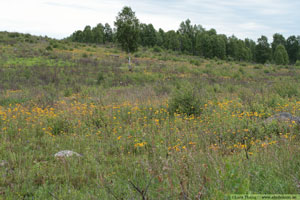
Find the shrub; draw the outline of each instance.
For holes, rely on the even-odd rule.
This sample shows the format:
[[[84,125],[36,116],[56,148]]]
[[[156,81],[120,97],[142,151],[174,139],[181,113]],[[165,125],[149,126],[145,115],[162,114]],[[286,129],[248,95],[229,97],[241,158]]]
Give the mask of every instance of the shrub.
[[[46,49],[48,51],[52,51],[53,50],[51,46],[47,46]]]
[[[162,50],[159,46],[154,46],[153,48],[153,52],[159,53],[163,51]]]
[[[135,53],[134,56],[135,57],[137,58],[142,57],[142,54],[138,52],[139,53]]]
[[[200,99],[197,95],[194,88],[190,85],[189,84],[182,86],[179,88],[174,90],[169,101],[169,106],[168,110],[170,114],[179,113],[188,115],[199,115],[201,112],[202,108],[202,104]]]
[[[200,66],[201,64],[202,63],[198,60],[190,60],[190,64],[197,65],[195,66]]]
[[[54,43],[53,46],[53,48],[58,48],[60,46],[56,43]]]
[[[258,64],[254,66],[254,69],[262,69],[263,67],[263,65],[259,64]]]
[[[99,72],[97,78],[97,84],[101,84],[104,80],[104,76],[102,72]]]
[[[58,135],[66,133],[72,132],[72,128],[70,122],[65,119],[63,119],[59,118],[59,119],[52,120],[52,122],[50,119],[49,123],[51,124],[52,132],[53,135]]]

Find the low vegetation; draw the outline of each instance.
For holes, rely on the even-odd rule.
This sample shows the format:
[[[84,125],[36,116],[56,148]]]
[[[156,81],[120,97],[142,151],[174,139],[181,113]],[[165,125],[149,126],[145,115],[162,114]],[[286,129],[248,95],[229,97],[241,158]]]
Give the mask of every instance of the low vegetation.
[[[158,47],[150,48],[140,48],[132,58],[133,71],[128,71],[126,54],[110,42],[105,45],[76,43],[63,40],[59,41],[48,38],[2,32],[0,38],[0,198],[7,199],[227,199],[229,194],[298,194],[300,190],[300,146],[299,125],[295,122],[278,122],[264,123],[267,118],[279,112],[287,112],[300,117],[300,93],[299,84],[300,70],[298,66],[288,65],[267,65],[211,59],[209,60],[195,56],[185,55]],[[55,158],[54,154],[62,150],[72,150],[83,156],[60,159]]]

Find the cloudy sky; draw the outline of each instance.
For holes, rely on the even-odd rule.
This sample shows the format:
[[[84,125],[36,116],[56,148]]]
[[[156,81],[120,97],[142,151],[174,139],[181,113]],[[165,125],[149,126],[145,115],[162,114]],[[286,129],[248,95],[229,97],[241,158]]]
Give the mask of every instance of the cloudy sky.
[[[193,24],[201,24],[205,29],[215,28],[218,33],[222,33],[229,36],[233,34],[242,39],[247,37],[255,40],[262,35],[267,35],[270,41],[273,33],[281,33],[286,37],[292,35],[300,35],[299,13],[300,5],[300,0],[192,0],[88,0],[0,0],[0,31],[14,31],[52,37],[60,39],[68,36],[76,30],[83,29],[85,25],[89,25],[94,26],[98,23],[108,23],[113,26],[113,23],[118,12],[126,5],[131,7],[135,12],[140,21],[144,23],[152,23],[156,29],[162,28],[166,31],[171,29],[177,30],[181,21],[183,21],[189,18]]]

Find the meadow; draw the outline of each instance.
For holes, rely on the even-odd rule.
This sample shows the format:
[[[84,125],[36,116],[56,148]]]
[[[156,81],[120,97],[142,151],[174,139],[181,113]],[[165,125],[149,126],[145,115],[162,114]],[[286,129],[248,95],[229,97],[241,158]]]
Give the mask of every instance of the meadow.
[[[91,45],[2,32],[0,38],[0,199],[228,199],[228,194],[300,194],[300,146],[299,125],[294,122],[280,122],[264,123],[265,119],[279,112],[287,112],[300,117],[300,67],[291,65],[267,65],[199,58],[157,48],[140,48],[138,52],[132,54],[133,72],[128,70],[127,55],[113,44],[99,45]],[[64,159],[57,159],[53,155],[62,150],[70,150],[80,153],[82,157],[71,157]]]

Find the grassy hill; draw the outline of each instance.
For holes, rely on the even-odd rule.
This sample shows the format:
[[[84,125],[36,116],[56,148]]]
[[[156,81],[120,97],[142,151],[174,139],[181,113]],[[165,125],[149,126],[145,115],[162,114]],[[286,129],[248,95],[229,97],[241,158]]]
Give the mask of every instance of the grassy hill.
[[[140,199],[144,198],[155,199],[225,199],[228,194],[296,194],[300,192],[300,166],[299,125],[295,122],[280,122],[264,123],[265,119],[279,112],[287,112],[300,117],[300,68],[293,66],[264,65],[216,60],[207,60],[197,57],[182,55],[158,48],[148,49],[141,48],[132,57],[134,69],[130,72],[127,65],[127,55],[118,48],[110,44],[98,46],[54,40],[49,38],[14,33],[0,32],[0,199]],[[84,156],[58,159],[53,155],[62,150],[72,150]]]

